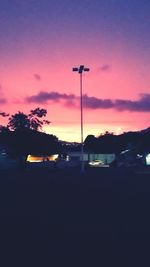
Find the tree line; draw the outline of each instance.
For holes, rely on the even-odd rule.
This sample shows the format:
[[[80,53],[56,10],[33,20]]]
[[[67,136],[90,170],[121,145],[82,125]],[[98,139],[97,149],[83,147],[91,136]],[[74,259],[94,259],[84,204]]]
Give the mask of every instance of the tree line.
[[[41,128],[45,125],[49,125],[50,121],[46,120],[47,110],[38,107],[26,114],[20,111],[13,115],[10,115],[0,111],[0,115],[8,118],[8,122],[6,126],[0,125],[0,145],[4,147],[10,156],[16,158],[21,162],[25,161],[29,154],[36,155],[47,155],[58,153],[58,154],[68,150],[68,149],[76,151],[81,149],[81,144],[75,145],[74,143],[68,147],[67,145],[60,141],[58,139],[55,135],[44,133]],[[118,154],[122,151],[127,149],[131,149],[138,153],[144,153],[150,151],[150,128],[141,131],[133,132],[126,132],[119,135],[115,135],[114,133],[106,132],[96,137],[93,135],[88,135],[84,142],[84,151],[90,153],[113,153]]]
[[[116,135],[113,133],[106,132],[96,137],[93,135],[88,135],[85,140],[84,144],[86,152],[103,153],[113,153],[118,154],[123,151],[128,149],[133,150],[137,153],[142,154],[146,152],[150,152],[150,128],[146,128],[148,129],[134,132],[131,131],[123,133],[119,135]]]

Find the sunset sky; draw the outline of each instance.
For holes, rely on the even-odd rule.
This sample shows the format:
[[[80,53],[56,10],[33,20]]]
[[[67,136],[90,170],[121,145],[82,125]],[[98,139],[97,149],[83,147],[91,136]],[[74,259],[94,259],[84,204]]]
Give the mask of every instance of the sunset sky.
[[[32,109],[36,107],[46,108],[48,112],[47,118],[51,121],[51,125],[44,129],[48,133],[55,134],[59,139],[71,141],[80,141],[80,129],[79,74],[72,71],[72,67],[83,65],[90,68],[90,73],[83,73],[84,130],[84,138],[89,134],[98,135],[106,130],[118,133],[126,131],[143,129],[150,126],[150,6],[150,0],[70,0],[0,0],[0,110],[12,114],[21,111],[27,113]],[[0,118],[3,125],[8,119]]]

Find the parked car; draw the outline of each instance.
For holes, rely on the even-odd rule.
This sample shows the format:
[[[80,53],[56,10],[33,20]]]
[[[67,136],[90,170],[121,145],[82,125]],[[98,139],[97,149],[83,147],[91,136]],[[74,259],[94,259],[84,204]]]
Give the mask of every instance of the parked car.
[[[87,164],[91,167],[108,167],[110,166],[105,164],[100,160],[94,160],[92,161],[91,161]]]

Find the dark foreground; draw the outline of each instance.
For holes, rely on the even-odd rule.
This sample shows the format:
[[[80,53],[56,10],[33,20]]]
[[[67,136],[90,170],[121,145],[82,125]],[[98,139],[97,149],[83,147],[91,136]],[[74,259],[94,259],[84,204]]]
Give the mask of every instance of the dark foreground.
[[[23,173],[14,170],[0,172],[0,201],[1,205],[0,218],[1,260],[4,259],[2,266],[88,266],[146,266],[150,265],[149,255],[150,247],[150,174],[134,174],[128,170],[93,169],[82,175],[77,170],[71,171],[55,171],[45,169],[41,170],[28,170]]]

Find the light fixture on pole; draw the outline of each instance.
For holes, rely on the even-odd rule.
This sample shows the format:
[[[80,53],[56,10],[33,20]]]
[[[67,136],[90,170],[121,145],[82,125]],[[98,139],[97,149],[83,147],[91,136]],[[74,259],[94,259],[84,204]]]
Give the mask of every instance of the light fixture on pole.
[[[84,71],[87,72],[91,69],[87,68],[85,68],[84,65],[80,65],[78,69],[78,67],[73,68],[72,70],[79,73],[80,75],[80,101],[81,117],[81,172],[84,172],[84,151],[83,136],[83,104],[82,89],[82,74]]]

